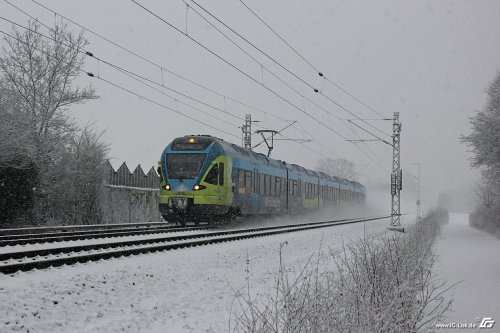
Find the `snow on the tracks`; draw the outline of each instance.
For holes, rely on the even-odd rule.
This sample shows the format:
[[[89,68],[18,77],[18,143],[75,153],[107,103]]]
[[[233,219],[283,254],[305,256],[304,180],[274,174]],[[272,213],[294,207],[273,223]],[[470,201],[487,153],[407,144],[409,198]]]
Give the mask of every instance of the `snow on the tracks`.
[[[363,236],[365,225],[368,232],[385,229],[389,221],[381,220],[333,227],[245,240],[130,257],[24,273],[17,273],[12,276],[0,275],[0,326],[7,332],[21,331],[40,332],[201,332],[228,332],[228,319],[236,291],[246,288],[247,257],[252,294],[272,289],[279,262],[278,254],[280,243],[288,242],[282,249],[286,262],[292,266],[303,264],[312,253],[319,250],[321,243],[324,248],[341,246],[343,239],[354,239]]]
[[[30,244],[21,245],[5,246],[0,247],[0,254],[35,250],[67,247],[87,245],[92,245],[114,243],[139,240],[151,239],[155,239],[174,236],[180,236],[204,233],[217,232],[217,230],[192,230],[188,231],[165,232],[154,234],[144,234],[112,237],[94,238],[85,239],[68,241],[50,242]]]

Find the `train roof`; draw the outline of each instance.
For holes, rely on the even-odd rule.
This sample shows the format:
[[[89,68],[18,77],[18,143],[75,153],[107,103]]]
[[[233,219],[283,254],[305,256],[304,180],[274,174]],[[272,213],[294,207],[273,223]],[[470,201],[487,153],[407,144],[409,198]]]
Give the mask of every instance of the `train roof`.
[[[208,135],[185,135],[187,136],[177,138],[173,140],[172,145],[185,143],[191,138],[196,138],[194,139],[206,148],[211,144],[215,142],[229,155],[236,156],[240,158],[251,160],[257,160],[267,165],[285,169],[287,167],[290,169],[305,173],[311,176],[322,177],[327,179],[345,184],[349,184],[355,187],[359,187],[365,189],[363,185],[357,182],[329,175],[325,173],[311,170],[295,164],[287,164],[286,162],[268,157],[261,153],[256,152],[226,141],[220,138]]]

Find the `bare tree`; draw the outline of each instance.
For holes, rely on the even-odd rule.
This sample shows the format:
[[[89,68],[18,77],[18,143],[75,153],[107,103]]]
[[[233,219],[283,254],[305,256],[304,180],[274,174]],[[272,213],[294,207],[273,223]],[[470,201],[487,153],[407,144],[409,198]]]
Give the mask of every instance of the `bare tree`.
[[[103,132],[98,133],[88,124],[78,135],[74,137],[72,142],[70,159],[72,164],[71,168],[72,172],[71,176],[73,189],[72,198],[72,205],[74,209],[72,213],[74,222],[81,224],[99,223],[101,217],[99,204],[104,174],[104,164],[106,160],[109,147],[102,139]]]
[[[487,90],[487,103],[484,109],[471,118],[472,130],[469,135],[460,137],[463,142],[472,147],[474,155],[472,161],[473,167],[484,167],[496,172],[500,170],[500,71]]]
[[[84,57],[81,51],[88,44],[82,33],[75,36],[63,25],[57,25],[49,30],[47,38],[41,34],[40,25],[35,21],[29,21],[27,30],[21,31],[14,28],[11,37],[5,37],[0,58],[0,77],[3,107],[0,111],[0,120],[6,120],[2,125],[0,150],[9,152],[0,161],[0,166],[13,166],[21,156],[35,165],[36,172],[32,173],[34,192],[35,206],[41,210],[52,205],[50,198],[59,188],[61,176],[57,168],[69,148],[68,144],[76,131],[76,127],[66,110],[72,105],[85,102],[97,97],[92,87],[79,88],[73,83],[81,73]]]
[[[500,73],[499,71],[487,90],[487,102],[483,110],[478,112],[475,116],[470,119],[472,127],[472,132],[468,135],[462,135],[461,141],[471,147],[473,153],[472,166],[481,169],[482,181],[481,186],[476,189],[479,193],[478,197],[481,201],[481,205],[471,217],[471,223],[476,226],[484,226],[490,231],[495,232],[495,229],[500,231],[500,219],[497,217],[500,212],[500,183],[499,179],[500,171]],[[472,221],[475,219],[480,221]]]
[[[323,172],[329,175],[351,180],[356,180],[356,172],[353,163],[343,158],[335,159],[325,158],[327,159],[322,159],[318,161],[318,165],[315,171]]]

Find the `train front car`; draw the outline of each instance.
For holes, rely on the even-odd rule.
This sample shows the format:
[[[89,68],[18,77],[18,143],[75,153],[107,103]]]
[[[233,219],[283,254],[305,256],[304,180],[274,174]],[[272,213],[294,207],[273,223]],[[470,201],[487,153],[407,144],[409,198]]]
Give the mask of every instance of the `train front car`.
[[[162,216],[166,221],[178,223],[184,226],[188,221],[197,224],[201,221],[215,221],[223,218],[229,214],[232,201],[231,183],[229,179],[231,172],[230,159],[224,155],[223,150],[219,143],[215,138],[207,136],[185,136],[173,140],[162,153],[160,161],[160,171],[162,178],[160,188],[159,209]]]

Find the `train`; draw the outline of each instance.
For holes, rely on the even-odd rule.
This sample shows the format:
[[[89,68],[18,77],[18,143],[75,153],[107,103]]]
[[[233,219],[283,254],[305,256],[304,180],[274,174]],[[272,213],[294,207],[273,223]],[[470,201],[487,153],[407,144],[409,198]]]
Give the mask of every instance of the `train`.
[[[270,158],[265,155],[209,135],[188,135],[174,139],[164,150],[158,163],[158,172],[161,177],[159,201],[159,212],[166,221],[184,225],[188,222],[199,224],[202,220],[211,223],[228,222],[239,216],[293,214],[303,213],[330,207],[336,207],[348,203],[363,203],[366,198],[366,189],[362,184],[307,169],[301,166]]]

